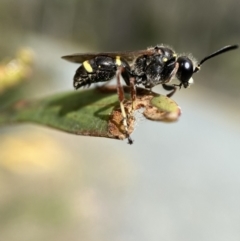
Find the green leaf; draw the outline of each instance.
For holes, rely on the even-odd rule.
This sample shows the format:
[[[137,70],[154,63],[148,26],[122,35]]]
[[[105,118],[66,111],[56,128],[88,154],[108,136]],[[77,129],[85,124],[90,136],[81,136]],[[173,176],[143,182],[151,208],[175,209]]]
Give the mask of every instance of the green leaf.
[[[103,87],[105,88],[90,89],[82,91],[63,93],[37,100],[21,100],[1,110],[0,115],[0,126],[3,125],[21,122],[31,122],[52,127],[56,129],[75,134],[122,139],[126,138],[122,122],[122,116],[116,91],[116,87]],[[144,107],[143,114],[146,118],[157,121],[176,121],[180,115],[180,109],[175,102],[165,96],[160,95],[141,88],[137,88],[137,96],[134,111]],[[124,104],[127,113],[130,113],[133,104],[126,93],[127,98]],[[130,116],[128,119],[129,130],[130,134],[134,130],[135,118]],[[124,88],[124,92],[128,92],[128,88]]]

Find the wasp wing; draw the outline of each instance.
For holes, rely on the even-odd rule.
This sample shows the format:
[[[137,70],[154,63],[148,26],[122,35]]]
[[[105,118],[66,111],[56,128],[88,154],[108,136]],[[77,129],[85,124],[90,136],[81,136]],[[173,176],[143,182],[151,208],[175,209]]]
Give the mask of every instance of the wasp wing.
[[[84,61],[92,59],[98,56],[106,56],[114,58],[117,56],[119,56],[129,62],[131,62],[136,58],[141,55],[149,55],[153,54],[153,50],[149,49],[146,50],[132,51],[107,52],[93,53],[86,53],[74,54],[70,55],[62,56],[62,58],[68,61],[75,63],[83,63]]]

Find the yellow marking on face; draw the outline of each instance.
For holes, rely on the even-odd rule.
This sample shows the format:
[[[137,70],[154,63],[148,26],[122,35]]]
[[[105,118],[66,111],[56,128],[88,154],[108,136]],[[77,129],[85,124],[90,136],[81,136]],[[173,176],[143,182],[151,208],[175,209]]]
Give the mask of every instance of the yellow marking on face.
[[[165,56],[163,59],[163,62],[167,62],[168,60],[167,56],[166,58]]]
[[[88,60],[86,61],[85,62],[84,60],[83,65],[86,71],[90,73],[93,72],[93,69]]]
[[[173,57],[177,57],[177,54],[175,53],[174,52]]]
[[[121,61],[120,56],[116,56],[116,64],[119,66],[121,66],[122,62]]]

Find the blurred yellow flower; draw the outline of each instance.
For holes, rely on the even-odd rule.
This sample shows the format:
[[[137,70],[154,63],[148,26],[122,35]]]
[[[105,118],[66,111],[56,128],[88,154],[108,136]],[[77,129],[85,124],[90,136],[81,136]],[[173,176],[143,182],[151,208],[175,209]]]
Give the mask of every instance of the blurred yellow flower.
[[[34,59],[34,54],[32,50],[28,48],[23,48],[18,51],[16,55],[16,58],[11,60],[6,63],[0,63],[0,94],[6,90],[21,83],[23,80],[28,78],[31,74],[32,69],[31,69]]]

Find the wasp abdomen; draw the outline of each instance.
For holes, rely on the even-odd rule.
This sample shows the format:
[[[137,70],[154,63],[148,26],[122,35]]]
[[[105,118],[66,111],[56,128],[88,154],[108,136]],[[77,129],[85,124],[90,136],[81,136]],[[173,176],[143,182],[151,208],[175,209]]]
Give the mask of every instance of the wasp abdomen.
[[[106,56],[98,56],[94,58],[93,59],[84,61],[80,67],[77,70],[74,77],[74,87],[77,89],[83,86],[89,86],[93,83],[101,82],[105,82],[110,80],[115,76],[118,66],[121,66],[125,68],[130,70],[130,68],[127,62],[123,60],[118,56],[115,58],[110,57]]]

